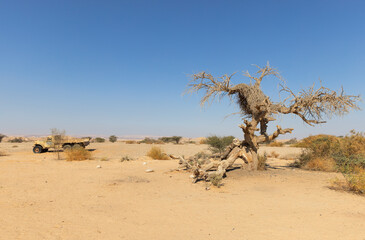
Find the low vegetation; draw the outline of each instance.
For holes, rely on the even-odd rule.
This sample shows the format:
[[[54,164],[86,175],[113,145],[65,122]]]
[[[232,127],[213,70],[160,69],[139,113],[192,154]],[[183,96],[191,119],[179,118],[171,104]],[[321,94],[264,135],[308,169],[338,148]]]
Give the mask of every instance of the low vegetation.
[[[122,156],[121,161],[120,159],[121,162],[128,161],[133,161],[134,159],[127,155],[126,156]]]
[[[113,143],[117,141],[117,137],[114,135],[113,135],[109,137],[109,141]]]
[[[179,144],[182,138],[181,136],[174,136],[170,137],[162,137],[157,140],[161,141],[165,143],[168,143],[173,142],[171,143]]]
[[[210,149],[213,153],[217,153],[222,154],[226,147],[232,143],[234,138],[233,136],[225,136],[221,137],[214,135],[206,138],[206,144],[208,144],[210,148]]]
[[[105,138],[98,137],[94,139],[94,142],[99,143],[104,143],[105,142]]]
[[[151,138],[146,137],[146,138],[140,141],[139,143],[152,144],[163,144],[164,142],[160,140],[158,140]]]
[[[4,137],[5,139],[6,135],[2,134],[0,134],[0,141],[1,143]]]
[[[83,148],[75,148],[77,149],[72,149],[65,151],[66,160],[69,161],[80,161],[87,160],[91,159],[91,152]]]
[[[170,160],[170,158],[165,152],[164,154],[163,150],[159,147],[154,146],[148,151],[147,156],[151,157],[152,159],[159,160]]]
[[[283,147],[284,145],[284,143],[283,142],[273,141],[268,144],[267,145],[267,146],[272,147]]]
[[[0,157],[4,156],[8,156],[8,154],[4,153],[6,152],[0,151]]]
[[[267,156],[273,158],[277,158],[281,155],[277,153],[278,152],[273,151]]]
[[[24,142],[24,139],[20,137],[16,137],[16,138],[11,139],[7,142],[14,143],[20,143]]]
[[[125,140],[127,141],[123,141],[127,144],[137,144],[140,143],[134,140]]]
[[[302,140],[302,141],[296,144],[298,146],[306,148],[306,149],[301,155],[298,161],[295,162],[295,166],[310,170],[324,171],[331,172],[337,171],[342,173],[344,177],[346,185],[349,190],[361,193],[364,193],[365,183],[365,134],[351,131],[351,133],[344,137],[339,137],[328,135],[321,135],[311,136]]]

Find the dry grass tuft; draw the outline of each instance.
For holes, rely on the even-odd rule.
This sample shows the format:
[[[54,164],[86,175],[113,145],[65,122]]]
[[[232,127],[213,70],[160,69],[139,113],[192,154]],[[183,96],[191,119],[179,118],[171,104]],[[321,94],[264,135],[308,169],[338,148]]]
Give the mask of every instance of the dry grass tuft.
[[[351,191],[360,194],[365,194],[365,169],[359,168],[361,169],[354,170],[354,173],[348,174],[344,174],[345,179],[343,180],[337,178],[331,181],[331,189],[349,191]]]
[[[8,156],[8,154],[2,151],[0,151],[0,157],[3,156]]]
[[[285,144],[281,142],[277,142],[275,141],[270,143],[266,146],[273,147],[283,147],[284,145]]]
[[[277,153],[278,152],[272,151],[268,157],[275,158],[277,158],[281,155]]]
[[[164,153],[160,147],[153,146],[149,151],[147,154],[147,156],[151,157],[152,159],[159,160],[170,160],[170,157],[165,153]]]
[[[304,169],[317,171],[332,172],[336,171],[336,163],[334,159],[330,158],[321,158],[317,157],[310,160],[303,166]]]
[[[80,149],[73,149],[66,151],[65,150],[66,160],[69,161],[81,161],[91,159],[91,152],[83,148],[78,148]]]
[[[128,144],[136,144],[139,142],[132,140],[126,140],[125,143]]]

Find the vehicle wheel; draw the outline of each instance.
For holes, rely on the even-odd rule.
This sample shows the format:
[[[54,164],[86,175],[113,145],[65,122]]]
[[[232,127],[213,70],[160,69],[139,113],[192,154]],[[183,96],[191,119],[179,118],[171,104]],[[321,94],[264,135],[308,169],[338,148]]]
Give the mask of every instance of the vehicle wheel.
[[[67,144],[63,146],[63,149],[64,151],[71,150],[72,146],[71,148],[71,145]]]
[[[74,144],[72,147],[72,149],[79,149],[83,147],[79,144]]]
[[[41,146],[36,146],[33,148],[33,152],[37,154],[42,153],[43,149]]]

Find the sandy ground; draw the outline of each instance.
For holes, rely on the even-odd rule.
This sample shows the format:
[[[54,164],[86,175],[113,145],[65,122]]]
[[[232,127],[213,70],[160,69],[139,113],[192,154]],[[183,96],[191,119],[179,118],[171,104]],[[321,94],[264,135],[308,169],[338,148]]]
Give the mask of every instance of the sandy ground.
[[[205,191],[205,183],[192,184],[188,172],[170,172],[179,165],[174,160],[168,161],[147,160],[142,158],[152,145],[129,145],[122,143],[114,143],[92,144],[88,149],[93,149],[94,160],[79,162],[69,162],[57,160],[54,152],[36,155],[31,152],[32,143],[13,144],[0,142],[0,150],[11,154],[0,158],[0,239],[65,239],[69,240],[92,239],[230,239],[365,239],[365,197],[345,192],[331,190],[329,180],[340,175],[333,173],[309,172],[285,167],[291,161],[279,159],[269,159],[270,169],[263,172],[247,172],[239,169],[229,172],[223,187]],[[206,149],[206,145],[162,145],[167,153],[189,156]],[[266,148],[261,151],[280,153],[281,157],[290,158],[301,152],[298,148]],[[121,157],[127,155],[138,160],[126,162],[120,162]],[[152,173],[145,173],[146,168],[155,169]],[[103,168],[95,168],[99,164]]]

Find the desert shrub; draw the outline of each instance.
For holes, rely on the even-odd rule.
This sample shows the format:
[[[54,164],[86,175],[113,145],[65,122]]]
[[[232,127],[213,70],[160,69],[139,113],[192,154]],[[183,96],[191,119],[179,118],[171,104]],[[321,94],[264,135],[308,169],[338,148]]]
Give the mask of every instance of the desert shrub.
[[[206,145],[207,143],[210,147],[210,150],[214,153],[222,153],[226,147],[232,143],[234,138],[233,136],[227,136],[221,137],[214,135],[206,138]]]
[[[365,172],[364,170],[359,172],[345,175],[345,178],[348,185],[349,190],[357,193],[364,194],[365,194]]]
[[[127,161],[132,161],[135,160],[127,155],[125,156],[123,156],[120,161],[122,162]]]
[[[95,142],[100,143],[104,143],[105,142],[105,138],[97,137],[94,139]]]
[[[222,183],[223,177],[219,175],[213,174],[215,175],[209,176],[207,180],[211,182],[214,186],[218,187],[218,188],[222,186]]]
[[[83,148],[75,148],[77,149],[72,149],[65,151],[66,159],[68,161],[81,161],[89,159],[91,159],[91,152]]]
[[[266,164],[267,160],[267,156],[265,152],[263,155],[258,155],[258,165],[257,169],[260,170],[265,170],[267,169]]]
[[[24,142],[24,139],[20,137],[16,137],[16,138],[11,139],[7,142],[14,143],[20,143]]]
[[[358,133],[352,130],[350,134],[344,137],[339,137],[328,135],[321,135],[311,136],[302,140],[299,144],[302,147],[306,147],[306,150],[300,155],[299,160],[294,165],[308,169],[318,170],[325,169],[333,169],[332,171],[336,170],[345,173],[350,173],[354,171],[354,169],[359,167],[365,169],[365,137],[363,133]],[[331,168],[334,163],[335,168]]]
[[[99,160],[102,161],[109,161],[109,158],[105,157],[103,157]]]
[[[125,143],[128,144],[137,144],[137,141],[131,140],[126,140]]]
[[[109,141],[113,143],[117,141],[117,137],[114,135],[113,135],[109,137]]]
[[[336,171],[336,163],[334,159],[332,158],[324,158],[317,157],[309,160],[303,167],[304,169],[316,171],[332,172]]]
[[[198,159],[203,159],[205,160],[210,158],[211,156],[211,155],[206,153],[202,151],[197,153],[193,156],[196,157]]]
[[[269,142],[271,143],[267,144],[267,146],[272,147],[282,147],[284,144],[282,142],[272,141],[274,142]]]
[[[177,144],[179,144],[181,139],[183,138],[180,136],[173,136],[171,137],[162,137],[158,139],[160,141],[165,143],[169,143],[171,142]]]
[[[6,135],[2,134],[0,134],[0,141],[1,143],[4,137],[5,139]]]
[[[159,144],[163,143],[162,141],[151,138],[146,137],[146,138],[140,141],[140,143],[151,144]]]
[[[152,159],[161,160],[168,160],[170,159],[168,155],[162,151],[162,149],[158,147],[154,146],[148,151],[147,156],[151,157]]]
[[[13,145],[12,148],[17,148],[19,146],[17,145]]]
[[[275,158],[277,158],[281,155],[277,153],[278,152],[272,151],[269,156],[270,157]]]
[[[295,138],[293,138],[289,140],[284,143],[286,145],[293,145],[298,143],[298,140]]]
[[[0,157],[4,156],[8,156],[8,154],[4,153],[6,152],[0,151]]]
[[[207,144],[207,139],[205,138],[201,139],[200,138],[199,144]]]

